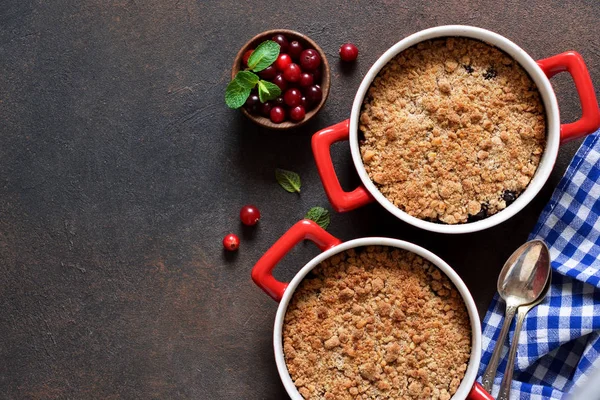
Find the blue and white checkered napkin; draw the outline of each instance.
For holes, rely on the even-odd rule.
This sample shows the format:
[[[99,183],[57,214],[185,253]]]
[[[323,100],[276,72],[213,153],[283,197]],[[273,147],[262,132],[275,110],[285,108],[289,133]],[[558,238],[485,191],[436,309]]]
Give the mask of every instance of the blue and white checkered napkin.
[[[575,386],[583,385],[588,374],[596,367],[600,367],[600,130],[588,137],[579,149],[540,217],[529,239],[542,239],[548,245],[551,254],[553,273],[551,289],[545,301],[530,311],[525,319],[519,340],[514,377],[511,390],[511,399],[559,399],[568,398],[568,392]],[[505,308],[504,301],[496,294],[483,321],[483,351],[479,375],[482,375],[490,358],[502,325]],[[509,343],[505,343],[503,355],[494,384],[493,395],[497,394],[506,364]],[[514,321],[508,336],[511,343],[514,330]]]

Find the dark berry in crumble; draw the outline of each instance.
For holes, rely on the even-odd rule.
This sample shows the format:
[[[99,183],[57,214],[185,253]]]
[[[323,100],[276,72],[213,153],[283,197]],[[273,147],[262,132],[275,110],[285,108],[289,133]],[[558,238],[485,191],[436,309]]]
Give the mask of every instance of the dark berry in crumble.
[[[516,199],[517,198],[517,194],[513,191],[507,190],[505,190],[502,195],[502,199],[505,201],[507,206],[508,206],[513,203]]]
[[[477,214],[468,216],[468,221],[466,222],[473,222],[478,221],[484,219],[488,217],[488,206],[485,204],[481,204],[481,209]]]
[[[495,67],[489,67],[484,74],[484,79],[489,80],[495,78],[497,75],[497,71],[493,68]]]

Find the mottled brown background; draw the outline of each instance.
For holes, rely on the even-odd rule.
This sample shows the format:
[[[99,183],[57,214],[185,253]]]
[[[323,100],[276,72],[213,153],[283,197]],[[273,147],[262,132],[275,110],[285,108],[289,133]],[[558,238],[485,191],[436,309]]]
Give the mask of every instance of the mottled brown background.
[[[249,270],[262,253],[313,205],[328,205],[310,153],[310,134],[347,117],[355,90],[371,64],[391,45],[415,31],[437,25],[463,23],[491,29],[512,39],[537,59],[571,49],[580,51],[588,63],[594,83],[600,88],[600,1],[558,1],[322,1],[268,2],[165,0],[79,1],[1,0],[0,13],[0,398],[16,399],[286,399],[275,368],[270,335],[277,305],[251,283]],[[241,45],[256,33],[271,28],[291,28],[312,36],[331,57],[333,87],[327,105],[316,119],[297,132],[275,133],[258,130],[237,112],[225,108],[223,96],[232,60]],[[451,237],[412,229],[375,204],[347,214],[332,214],[331,232],[343,239],[381,234],[413,241],[435,251],[461,274],[474,295],[482,316],[493,295],[496,277],[506,257],[526,238],[579,143],[563,147],[556,170],[537,199],[512,220],[487,232]],[[568,76],[553,78],[564,122],[579,117],[578,99]],[[281,265],[277,276],[287,280],[318,251],[311,245],[299,245]],[[283,191],[273,180],[275,166],[300,171],[304,183],[300,197]],[[335,146],[333,156],[347,189],[358,183],[346,143]],[[264,215],[257,228],[243,231],[238,219],[239,208],[246,203],[255,203]],[[356,43],[361,52],[356,65],[344,69],[337,61],[337,48],[347,40]],[[223,254],[221,238],[230,231],[241,234],[243,242],[237,255]]]

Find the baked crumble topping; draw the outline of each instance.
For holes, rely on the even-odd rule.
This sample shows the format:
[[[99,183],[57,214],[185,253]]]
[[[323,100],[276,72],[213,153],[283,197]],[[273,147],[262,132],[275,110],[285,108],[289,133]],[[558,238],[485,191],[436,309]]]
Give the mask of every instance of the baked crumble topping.
[[[298,287],[289,305],[284,319],[283,334],[284,354],[288,370],[301,395],[306,399],[433,399],[448,400],[456,391],[466,371],[471,349],[471,329],[466,307],[458,291],[451,282],[438,268],[414,253],[382,246],[370,246],[349,250],[334,256],[314,268]]]
[[[465,223],[484,218],[504,209],[527,187],[539,164],[546,143],[546,125],[544,109],[537,87],[522,67],[509,56],[498,49],[478,40],[453,37],[422,42],[400,53],[381,70],[368,91],[361,113],[359,127],[364,136],[360,149],[365,169],[382,194],[397,207],[418,218],[449,224]]]

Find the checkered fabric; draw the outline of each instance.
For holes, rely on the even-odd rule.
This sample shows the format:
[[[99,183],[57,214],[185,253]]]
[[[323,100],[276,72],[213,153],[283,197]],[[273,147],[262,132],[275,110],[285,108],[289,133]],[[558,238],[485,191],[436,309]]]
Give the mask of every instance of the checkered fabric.
[[[514,377],[511,390],[511,399],[558,399],[569,398],[568,394],[574,386],[583,385],[588,374],[595,368],[600,368],[600,130],[585,139],[540,217],[529,239],[539,239],[545,241],[551,253],[553,276],[550,292],[544,302],[531,310],[526,317],[519,339]],[[482,375],[489,361],[502,325],[505,308],[505,302],[496,294],[483,321],[483,351],[479,375]],[[497,395],[505,367],[509,345],[512,341],[515,323],[513,322],[509,335],[510,342],[505,343],[502,357],[494,383],[493,395]],[[600,382],[589,383],[600,386]]]

